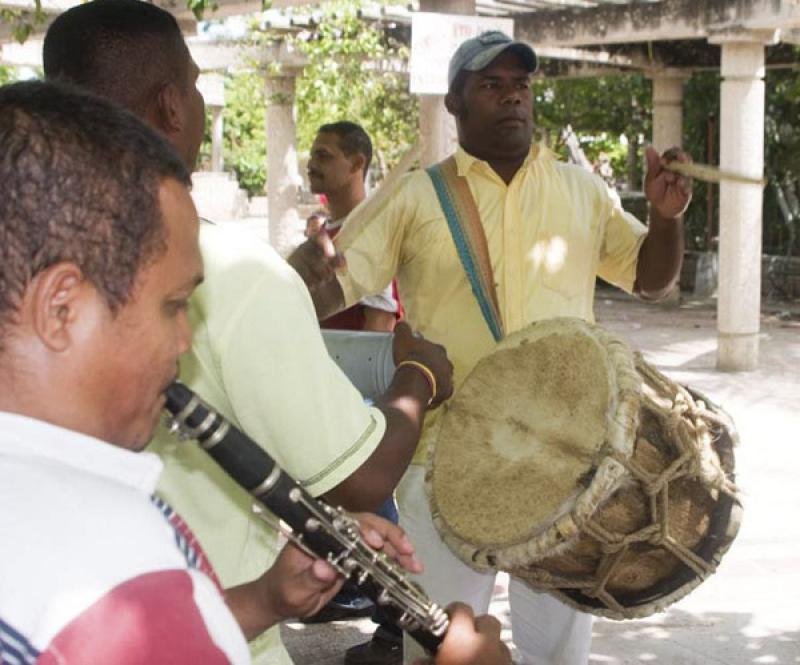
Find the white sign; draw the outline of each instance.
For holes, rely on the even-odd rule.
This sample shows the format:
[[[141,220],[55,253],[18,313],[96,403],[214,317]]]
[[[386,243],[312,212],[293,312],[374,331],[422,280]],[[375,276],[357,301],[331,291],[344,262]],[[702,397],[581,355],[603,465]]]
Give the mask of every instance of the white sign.
[[[499,30],[513,37],[513,19],[420,12],[413,12],[412,17],[412,29],[410,71],[410,92],[416,94],[445,94],[448,88],[447,77],[448,64],[452,55],[462,42],[490,30]]]

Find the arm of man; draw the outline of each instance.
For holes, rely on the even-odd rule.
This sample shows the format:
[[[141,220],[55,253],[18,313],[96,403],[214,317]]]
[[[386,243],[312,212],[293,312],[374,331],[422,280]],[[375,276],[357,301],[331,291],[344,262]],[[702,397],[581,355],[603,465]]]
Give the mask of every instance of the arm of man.
[[[634,292],[646,301],[657,301],[667,296],[675,286],[678,280],[683,259],[684,243],[683,214],[691,200],[691,180],[665,169],[665,164],[674,160],[686,162],[690,160],[687,154],[675,148],[667,151],[661,158],[652,147],[648,147],[646,154],[648,170],[645,182],[645,193],[650,205],[648,232],[639,251]]]
[[[360,302],[363,307],[364,323],[363,330],[375,332],[393,332],[398,320],[399,303],[395,296],[394,280],[380,293],[362,298]]]
[[[273,625],[290,618],[309,616],[319,611],[339,590],[344,580],[327,562],[309,556],[292,544],[288,544],[281,552],[272,567],[258,579],[226,590],[225,599],[247,639],[251,640]],[[381,550],[409,572],[420,573],[423,567],[414,555],[414,548],[401,528],[376,515],[360,514],[353,516],[358,519],[363,537],[375,550]]]
[[[376,510],[391,494],[413,457],[422,428],[425,413],[428,408],[435,408],[452,395],[453,388],[452,379],[453,368],[443,347],[413,335],[408,324],[401,322],[395,330],[394,357],[396,364],[409,360],[426,366],[434,376],[435,394],[425,374],[413,365],[402,366],[397,371],[387,391],[375,402],[386,418],[386,430],[380,443],[366,461],[344,481],[325,494],[325,498],[335,505],[340,505],[356,510]]]
[[[311,236],[294,250],[286,260],[301,277],[309,290],[318,320],[324,320],[345,309],[344,293],[336,277],[336,270],[345,265],[344,257],[336,251],[332,240],[326,231],[323,229]]]
[[[381,332],[393,332],[397,321],[397,314],[369,306],[365,306],[364,313],[365,320],[364,327],[364,331]]]

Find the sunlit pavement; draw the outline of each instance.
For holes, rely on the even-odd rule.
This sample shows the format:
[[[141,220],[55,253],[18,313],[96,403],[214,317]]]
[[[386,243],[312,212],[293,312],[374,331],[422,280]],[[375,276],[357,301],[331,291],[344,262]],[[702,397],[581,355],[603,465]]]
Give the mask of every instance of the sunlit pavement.
[[[725,408],[733,418],[742,441],[736,455],[737,481],[744,499],[744,519],[737,538],[715,575],[665,612],[646,619],[622,622],[596,620],[590,660],[591,665],[641,663],[696,665],[721,662],[728,665],[800,663],[800,306],[767,307],[762,323],[759,369],[745,373],[726,373],[715,371],[716,334],[714,301],[684,299],[679,308],[645,305],[611,291],[599,293],[596,305],[598,323],[626,338],[647,360],[673,379],[697,389]],[[314,665],[340,664],[346,648],[367,638],[373,626],[368,619],[317,626],[287,625],[283,632],[296,663]],[[504,584],[500,581],[491,611],[505,622],[504,636],[509,636]]]

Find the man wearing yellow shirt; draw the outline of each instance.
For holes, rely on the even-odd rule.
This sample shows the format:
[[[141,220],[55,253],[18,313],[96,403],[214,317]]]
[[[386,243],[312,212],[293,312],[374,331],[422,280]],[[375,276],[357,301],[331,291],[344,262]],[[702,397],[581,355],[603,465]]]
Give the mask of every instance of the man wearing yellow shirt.
[[[682,215],[691,198],[688,183],[664,168],[664,161],[650,148],[645,191],[651,206],[648,227],[625,212],[600,179],[582,169],[559,162],[544,146],[531,146],[533,104],[529,77],[536,67],[536,56],[530,47],[495,31],[464,42],[451,59],[446,107],[456,120],[460,145],[454,156],[457,173],[465,178],[474,201],[492,269],[500,331],[511,333],[534,321],[559,316],[575,316],[592,321],[595,276],[648,300],[661,299],[675,286],[679,273],[683,250]],[[346,266],[333,280],[334,269],[341,261],[323,235],[305,244],[289,260],[312,287],[317,312],[321,317],[348,305],[397,276],[409,322],[430,339],[446,344],[455,369],[456,387],[480,359],[493,350],[497,337],[474,295],[431,178],[424,170],[408,175],[397,192],[345,254]],[[458,597],[485,611],[492,594],[494,575],[475,572],[452,555],[435,532],[423,486],[424,449],[437,432],[438,413],[429,413],[415,459],[398,490],[401,522],[416,544],[427,568],[420,581],[440,603]],[[587,662],[591,634],[591,618],[512,580],[510,591],[513,637],[522,663],[577,664]],[[406,647],[406,659],[413,658],[413,648]],[[671,158],[687,160],[681,152]]]

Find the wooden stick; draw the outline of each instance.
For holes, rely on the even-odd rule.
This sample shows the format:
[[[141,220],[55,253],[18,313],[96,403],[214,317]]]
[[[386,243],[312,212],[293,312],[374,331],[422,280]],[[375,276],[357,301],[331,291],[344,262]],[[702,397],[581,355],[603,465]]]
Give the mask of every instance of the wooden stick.
[[[391,171],[382,184],[373,194],[364,200],[355,208],[348,215],[341,229],[333,241],[339,253],[343,253],[350,248],[355,240],[376,216],[380,209],[396,191],[402,176],[410,170],[419,157],[422,151],[422,141],[417,141],[405,154],[395,168]]]
[[[708,182],[718,183],[724,180],[728,180],[750,184],[757,184],[763,186],[767,185],[767,179],[754,177],[730,171],[720,169],[717,167],[699,163],[691,163],[676,161],[672,161],[665,165],[666,169],[677,173],[703,181]]]

